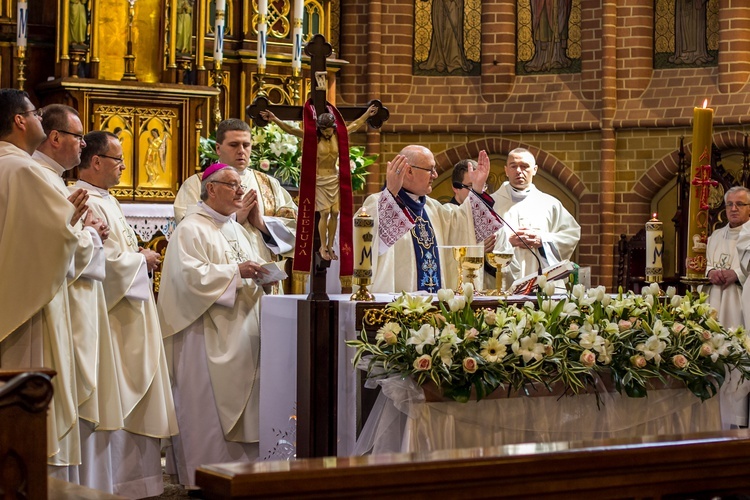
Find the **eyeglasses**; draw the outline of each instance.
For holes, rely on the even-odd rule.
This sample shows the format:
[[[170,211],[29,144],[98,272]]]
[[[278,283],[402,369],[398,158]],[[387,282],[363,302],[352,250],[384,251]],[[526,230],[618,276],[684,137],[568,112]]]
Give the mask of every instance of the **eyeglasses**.
[[[118,164],[124,164],[124,158],[120,157],[116,157],[104,154],[99,154],[95,155],[98,156],[108,158],[113,160]]]
[[[84,135],[67,131],[66,130],[56,129],[59,132],[68,135],[72,136],[78,139],[79,142],[84,142]],[[101,156],[106,156],[104,155],[98,155]]]
[[[458,182],[453,182],[452,184],[455,189],[472,189],[472,185],[469,185]]]
[[[426,168],[413,165],[410,164],[409,166],[416,169],[429,172],[432,173],[437,173],[437,171],[435,167],[430,168]]]
[[[229,182],[214,180],[210,181],[212,183],[217,183],[225,185],[229,187],[234,191],[243,190],[245,189],[243,185],[239,183],[235,182]]]
[[[43,115],[43,109],[34,108],[34,109],[18,113],[16,114],[23,115],[29,114],[31,113],[38,117],[42,117]]]
[[[727,208],[731,208],[736,207],[739,209],[741,209],[750,205],[750,204],[741,202],[727,202],[726,205]]]

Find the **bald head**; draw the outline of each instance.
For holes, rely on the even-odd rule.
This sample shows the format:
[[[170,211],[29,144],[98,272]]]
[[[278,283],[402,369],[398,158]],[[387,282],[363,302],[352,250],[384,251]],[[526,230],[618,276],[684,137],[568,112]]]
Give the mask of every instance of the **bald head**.
[[[436,165],[433,153],[426,147],[419,145],[408,145],[399,154],[405,157],[410,167],[407,171],[403,181],[403,188],[418,196],[424,196],[428,194],[432,191],[432,182],[437,178]]]

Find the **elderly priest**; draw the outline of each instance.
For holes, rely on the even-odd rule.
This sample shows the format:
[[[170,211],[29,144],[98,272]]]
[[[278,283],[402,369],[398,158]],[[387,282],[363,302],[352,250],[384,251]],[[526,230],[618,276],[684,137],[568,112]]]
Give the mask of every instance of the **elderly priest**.
[[[195,486],[195,469],[203,464],[255,460],[258,455],[259,425],[259,357],[260,353],[259,306],[265,285],[272,279],[262,265],[265,261],[255,240],[232,215],[243,208],[244,190],[239,173],[232,167],[220,163],[209,166],[202,176],[200,202],[187,208],[187,213],[172,235],[166,253],[159,296],[158,307],[165,344],[171,352],[174,397],[181,434],[172,438],[180,483],[189,487]]]
[[[377,237],[373,249],[373,292],[423,291],[434,293],[441,288],[454,287],[458,280],[452,262],[444,262],[451,254],[440,255],[439,248],[445,245],[479,245],[502,226],[491,207],[494,203],[489,195],[472,190],[463,205],[442,204],[428,195],[432,190],[432,183],[437,177],[433,153],[427,148],[415,144],[404,148],[387,166],[386,189],[367,198],[363,207],[371,214],[377,214],[376,223]],[[469,176],[472,186],[484,186],[491,166],[486,152],[481,151],[477,166],[469,166]]]

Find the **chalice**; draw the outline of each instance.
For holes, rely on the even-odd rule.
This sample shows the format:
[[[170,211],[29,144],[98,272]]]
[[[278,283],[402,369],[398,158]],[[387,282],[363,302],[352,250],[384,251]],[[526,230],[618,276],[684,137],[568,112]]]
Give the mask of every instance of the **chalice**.
[[[459,294],[463,294],[463,262],[465,258],[468,249],[464,246],[453,246],[452,249],[454,259],[458,262],[458,276],[457,287],[455,293]]]
[[[497,270],[496,275],[496,294],[499,296],[506,296],[508,293],[502,290],[502,277],[501,272],[502,268],[510,262],[513,257],[513,253],[499,253],[491,252],[485,254],[486,261],[489,265]]]
[[[464,269],[467,270],[467,280],[471,283],[475,290],[477,290],[477,288],[474,280],[477,278],[477,273],[475,272],[483,267],[484,260],[484,256],[465,256],[462,263]]]

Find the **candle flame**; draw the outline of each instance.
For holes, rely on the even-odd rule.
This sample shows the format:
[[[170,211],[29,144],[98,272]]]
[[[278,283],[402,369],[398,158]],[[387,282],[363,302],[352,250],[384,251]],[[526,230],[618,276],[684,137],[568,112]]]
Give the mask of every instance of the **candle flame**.
[[[652,215],[652,218],[655,219],[656,219],[658,214],[655,211]]]
[[[703,109],[706,109],[707,108],[708,100],[709,99],[704,99],[703,105]]]

